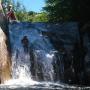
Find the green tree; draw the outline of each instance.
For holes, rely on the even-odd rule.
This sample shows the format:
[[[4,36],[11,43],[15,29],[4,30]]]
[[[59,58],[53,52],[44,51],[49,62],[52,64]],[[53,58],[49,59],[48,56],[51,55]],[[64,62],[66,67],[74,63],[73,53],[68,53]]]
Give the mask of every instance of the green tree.
[[[10,4],[12,3],[12,0],[1,0],[3,4],[4,3],[7,4],[5,3]]]
[[[24,5],[23,5],[19,2],[15,3],[13,3],[13,7],[17,18],[19,21],[27,21],[28,15],[28,13],[27,13],[25,8]]]
[[[33,11],[29,11],[28,14],[27,21],[32,22],[33,22],[33,19],[37,13]]]
[[[3,0],[3,3],[7,5],[7,8],[9,4],[12,4],[13,8],[14,11],[16,16],[19,21],[23,21],[36,22],[47,22],[48,21],[47,16],[47,14],[45,12],[37,13],[33,11],[31,11],[27,12],[25,6],[19,1],[15,2],[15,0]],[[6,10],[6,12],[7,12],[7,11]]]
[[[4,12],[5,14],[7,11],[7,9],[8,5],[12,4],[12,0],[1,0]]]
[[[30,15],[34,16],[36,13],[37,15],[37,13],[33,11],[29,11],[28,14],[29,15]]]
[[[46,12],[47,12],[49,17],[49,21],[58,22],[62,21],[60,20],[66,21],[70,20],[79,21],[84,21],[82,22],[87,21],[89,21],[90,19],[90,11],[89,13],[90,8],[90,4],[89,0],[46,0],[46,7],[45,5],[44,10],[46,10]]]
[[[36,14],[33,19],[33,22],[47,22],[48,21],[47,14],[45,12],[41,12],[41,13]]]
[[[71,4],[71,0],[46,0],[46,7],[44,7],[44,10],[48,11],[47,12],[49,17],[49,21],[53,21],[58,22],[62,20],[67,20],[71,19],[71,11],[72,9]]]
[[[23,5],[19,2],[17,2],[17,3],[12,6],[14,6],[14,10],[18,19],[18,20],[23,21],[36,22],[47,22],[48,21],[47,16],[47,14],[45,12],[37,13],[33,11],[31,11],[27,12],[24,6],[25,5]]]

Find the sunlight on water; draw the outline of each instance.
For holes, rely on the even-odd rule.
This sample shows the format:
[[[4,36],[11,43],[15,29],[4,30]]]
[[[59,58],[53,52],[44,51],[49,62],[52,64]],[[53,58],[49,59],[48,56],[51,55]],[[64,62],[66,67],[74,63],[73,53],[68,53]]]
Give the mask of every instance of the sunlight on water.
[[[90,87],[83,87],[71,86],[67,84],[60,83],[46,82],[39,82],[28,79],[23,79],[25,80],[21,79],[11,79],[13,80],[6,81],[5,84],[0,85],[0,88],[3,88],[3,90],[7,90],[8,87],[8,90],[14,89],[17,90],[22,90],[20,89],[25,90],[30,89],[31,90],[35,89],[36,90],[89,90]]]
[[[34,85],[39,83],[36,81],[31,80],[33,79],[27,78],[21,78],[19,79],[12,79],[8,81],[5,82],[5,85],[20,85],[20,86],[24,85],[28,86],[29,85]]]
[[[46,54],[47,57],[52,59],[54,56],[54,54]]]
[[[63,64],[64,56],[64,52],[58,52],[53,46],[49,38],[43,35],[41,31],[39,30],[34,26],[34,28],[31,24],[25,23],[14,23],[16,24],[12,24],[9,28],[11,47],[12,54],[11,58],[12,64],[12,71],[11,76],[12,74],[12,79],[9,80],[4,82],[4,84],[0,85],[0,90],[1,90],[1,87],[4,90],[12,90],[10,89],[19,90],[85,90],[90,87],[84,87],[74,86],[63,83],[61,83],[63,79],[64,75],[64,62]],[[27,37],[28,43],[29,44],[22,43],[23,40],[25,40],[25,36]],[[0,41],[3,41],[3,39],[1,36]],[[40,26],[37,25],[40,30]],[[44,31],[46,31],[45,29]]]
[[[19,73],[19,77],[16,79],[12,79],[8,81],[7,81],[3,84],[8,85],[21,85],[19,86],[24,85],[31,85],[38,84],[38,82],[37,81],[33,81],[30,76],[29,73],[27,76],[26,68],[29,68],[27,66],[23,66],[23,69],[22,67],[18,67],[20,71]]]

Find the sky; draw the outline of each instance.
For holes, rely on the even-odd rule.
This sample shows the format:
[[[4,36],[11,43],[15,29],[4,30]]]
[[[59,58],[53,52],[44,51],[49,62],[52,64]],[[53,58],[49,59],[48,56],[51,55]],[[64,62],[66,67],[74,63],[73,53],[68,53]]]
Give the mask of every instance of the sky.
[[[32,11],[39,12],[43,9],[41,8],[45,6],[45,0],[15,0],[17,1],[21,1],[22,3],[25,7],[27,11]]]

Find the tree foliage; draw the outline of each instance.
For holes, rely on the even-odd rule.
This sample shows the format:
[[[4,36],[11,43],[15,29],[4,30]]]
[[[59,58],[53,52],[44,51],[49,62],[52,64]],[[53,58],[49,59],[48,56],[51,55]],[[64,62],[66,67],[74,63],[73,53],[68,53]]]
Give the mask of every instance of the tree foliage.
[[[23,5],[19,2],[18,2],[12,6],[14,6],[14,9],[17,19],[21,21],[27,21],[27,17],[28,15],[24,6],[25,5]]]
[[[14,10],[16,14],[18,20],[23,21],[36,22],[46,22],[47,20],[47,16],[45,12],[37,13],[33,11],[29,11],[27,12],[26,8],[23,6],[25,5],[23,5],[18,1],[17,3],[12,6],[14,6]]]
[[[46,0],[46,6],[44,8],[45,11],[47,12],[49,17],[49,21],[58,22],[62,21],[60,20],[66,21],[70,20],[79,21],[85,21],[90,20],[90,14],[89,10],[90,10],[89,0]]]
[[[36,14],[33,19],[33,22],[47,22],[48,21],[47,14],[45,12],[41,12],[41,13]]]
[[[47,16],[48,15],[44,12],[37,13],[33,11],[28,11],[28,13],[24,5],[19,1],[15,2],[15,0],[2,0],[2,1],[6,6],[7,9],[8,7],[8,5],[11,4],[13,5],[13,9],[17,18],[19,21],[23,21],[36,22],[47,22],[48,21]],[[6,12],[7,12],[7,11],[6,10]]]

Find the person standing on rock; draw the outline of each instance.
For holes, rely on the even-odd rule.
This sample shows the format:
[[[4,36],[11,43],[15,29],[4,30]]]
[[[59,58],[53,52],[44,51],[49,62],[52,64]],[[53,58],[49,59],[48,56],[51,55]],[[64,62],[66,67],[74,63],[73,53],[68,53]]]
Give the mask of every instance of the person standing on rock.
[[[7,14],[7,18],[9,21],[16,20],[16,17],[12,8],[12,5],[10,5],[9,4],[8,9],[6,16]]]

